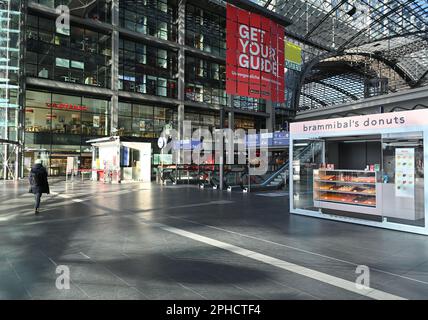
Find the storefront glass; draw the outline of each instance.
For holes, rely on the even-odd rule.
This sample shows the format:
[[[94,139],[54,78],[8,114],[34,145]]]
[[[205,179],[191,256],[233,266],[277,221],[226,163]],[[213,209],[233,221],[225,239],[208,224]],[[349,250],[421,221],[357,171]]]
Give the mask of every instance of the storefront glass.
[[[37,158],[44,159],[52,175],[65,173],[66,163],[66,157],[72,155],[78,157],[80,162],[80,167],[84,167],[84,158],[90,157],[91,148],[85,142],[94,138],[108,135],[110,122],[109,101],[86,97],[73,96],[46,92],[40,92],[28,90],[26,94],[25,121],[25,174]]]
[[[324,161],[324,150],[325,146],[323,141],[313,140],[296,140],[293,145],[292,177],[293,183],[293,195],[294,207],[303,209],[316,210],[314,203],[313,192],[313,183],[314,169],[318,169]]]
[[[423,133],[400,133],[357,137],[353,136],[312,140],[295,140],[293,144],[293,196],[294,208],[316,211],[322,213],[376,221],[386,221],[421,226],[425,225],[424,214]]]
[[[422,111],[406,112],[316,121],[292,125],[291,131],[293,156],[291,166],[292,197],[290,203],[292,212],[339,220],[420,233],[426,233],[424,162],[425,158],[424,149],[424,125],[418,127],[414,124],[424,123],[425,115]],[[420,128],[420,130],[407,130],[398,126],[407,124],[409,128]],[[372,127],[381,127],[377,134],[370,132]],[[353,129],[352,135],[344,129],[345,125]],[[333,130],[344,131],[343,136]],[[315,137],[302,138],[306,135]]]
[[[425,222],[424,217],[424,161],[423,132],[413,132],[415,133],[391,134],[386,134],[382,135],[382,156],[383,160],[382,167],[382,181],[383,215],[386,216],[388,221],[424,226]]]

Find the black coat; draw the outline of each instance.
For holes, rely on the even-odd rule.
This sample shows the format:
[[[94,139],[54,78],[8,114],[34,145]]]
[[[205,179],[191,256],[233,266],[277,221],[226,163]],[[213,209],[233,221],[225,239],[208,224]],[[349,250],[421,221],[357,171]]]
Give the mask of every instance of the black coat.
[[[47,177],[48,177],[46,169],[40,164],[37,164],[31,169],[29,179],[30,184],[30,188],[29,192],[34,194],[39,193],[45,193],[49,194],[50,193],[48,181]]]

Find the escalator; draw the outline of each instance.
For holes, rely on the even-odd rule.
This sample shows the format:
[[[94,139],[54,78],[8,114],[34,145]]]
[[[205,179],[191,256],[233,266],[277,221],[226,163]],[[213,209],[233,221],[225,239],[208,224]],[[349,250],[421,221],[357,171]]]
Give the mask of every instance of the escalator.
[[[249,176],[247,172],[242,180],[244,182],[241,186],[244,191],[257,190],[257,191],[270,190],[276,190],[285,188],[289,173],[289,159],[285,163],[280,166],[275,168],[274,166],[269,165],[269,171],[263,175],[259,175]],[[293,155],[293,159],[298,159],[302,162],[307,162],[313,156],[314,150],[313,151],[314,146],[310,144],[303,147],[295,147]],[[281,157],[284,155],[280,155]]]
[[[224,171],[223,184],[224,189],[237,188],[241,185],[242,181],[242,177],[245,171],[246,170],[245,165],[225,165]],[[218,188],[220,184],[220,175],[218,170],[213,177],[212,181],[213,185],[213,188]]]

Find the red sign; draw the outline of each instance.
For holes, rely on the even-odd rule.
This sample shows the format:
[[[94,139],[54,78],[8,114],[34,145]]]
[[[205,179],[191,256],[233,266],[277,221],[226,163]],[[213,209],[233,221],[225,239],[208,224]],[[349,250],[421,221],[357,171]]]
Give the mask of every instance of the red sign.
[[[65,103],[59,103],[61,104],[55,103],[46,103],[46,104],[49,108],[62,109],[68,110],[83,111],[87,111],[88,109],[86,106],[76,105]]]
[[[226,72],[226,93],[229,94],[269,100],[276,102],[284,102],[284,31],[283,27],[267,18],[251,12],[227,4],[227,31]]]

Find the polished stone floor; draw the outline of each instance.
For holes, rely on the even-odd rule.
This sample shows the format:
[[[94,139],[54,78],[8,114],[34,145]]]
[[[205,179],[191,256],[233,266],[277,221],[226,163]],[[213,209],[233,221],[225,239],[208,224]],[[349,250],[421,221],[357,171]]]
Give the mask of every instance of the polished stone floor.
[[[288,214],[288,193],[230,193],[187,186],[163,186],[137,183],[120,185],[103,184],[89,181],[66,182],[51,180],[52,195],[43,195],[41,214],[35,217],[32,207],[33,198],[25,182],[0,182],[0,299],[356,299],[387,298],[428,299],[428,237],[418,235]],[[357,278],[356,268],[361,265],[368,266],[370,273],[369,289],[359,289],[354,285]],[[70,272],[70,289],[57,289],[59,266],[66,266]]]

